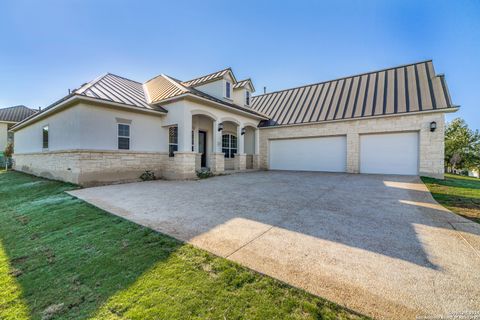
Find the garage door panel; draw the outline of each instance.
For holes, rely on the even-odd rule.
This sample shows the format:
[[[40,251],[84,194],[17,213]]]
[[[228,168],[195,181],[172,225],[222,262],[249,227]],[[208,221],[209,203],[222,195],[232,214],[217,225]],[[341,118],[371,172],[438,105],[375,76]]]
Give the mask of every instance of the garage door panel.
[[[418,132],[407,132],[403,133],[376,134],[368,135],[360,135],[360,173],[366,173],[389,174],[414,175],[418,174]]]
[[[334,137],[325,137],[309,138],[293,139],[271,140],[269,148],[269,155],[270,169],[275,170],[321,171],[338,172],[346,172],[346,136],[336,136]]]

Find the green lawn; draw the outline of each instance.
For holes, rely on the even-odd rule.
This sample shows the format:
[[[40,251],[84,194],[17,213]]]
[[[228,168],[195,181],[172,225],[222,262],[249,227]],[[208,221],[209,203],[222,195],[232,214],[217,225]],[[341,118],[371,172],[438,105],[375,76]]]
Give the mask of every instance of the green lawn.
[[[2,171],[0,178],[0,319],[81,319],[86,318],[109,319],[242,319],[357,319],[362,317],[335,304],[249,270],[231,262],[105,212],[63,192],[77,186],[42,179],[19,173]]]
[[[469,177],[447,174],[446,175],[444,180],[422,177],[423,182],[425,183],[435,199],[441,204],[452,211],[466,218],[474,221],[480,224],[480,179]]]

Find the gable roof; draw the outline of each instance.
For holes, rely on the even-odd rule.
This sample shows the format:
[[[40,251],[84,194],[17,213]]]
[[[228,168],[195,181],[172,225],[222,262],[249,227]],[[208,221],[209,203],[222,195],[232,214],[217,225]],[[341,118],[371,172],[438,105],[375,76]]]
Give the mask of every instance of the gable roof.
[[[241,80],[234,84],[233,87],[234,89],[241,88],[247,85],[251,85],[250,86],[253,92],[255,92],[255,89],[252,82],[250,78],[248,79]]]
[[[189,92],[189,90],[183,86],[177,81],[172,78],[162,74],[146,82],[143,86],[148,98],[148,103],[153,104],[168,99],[178,96],[182,95]]]
[[[108,73],[88,83],[83,85],[78,89],[74,90],[74,93],[85,96],[105,100],[124,104],[149,109],[155,109],[148,104],[142,84],[132,80],[109,73]]]
[[[271,120],[263,125],[282,125],[307,123],[385,115],[438,110],[445,110],[453,107],[443,75],[436,75],[431,60],[420,62],[342,78],[256,96],[252,98],[252,109],[267,115]]]
[[[181,84],[188,87],[198,86],[215,80],[221,79],[225,74],[229,73],[235,83],[237,82],[235,78],[231,69],[232,68],[227,68],[222,70],[221,70],[201,77],[186,81],[182,82]]]
[[[13,122],[19,122],[38,112],[38,110],[31,109],[23,105],[19,105],[17,106],[9,107],[0,109],[0,121]]]

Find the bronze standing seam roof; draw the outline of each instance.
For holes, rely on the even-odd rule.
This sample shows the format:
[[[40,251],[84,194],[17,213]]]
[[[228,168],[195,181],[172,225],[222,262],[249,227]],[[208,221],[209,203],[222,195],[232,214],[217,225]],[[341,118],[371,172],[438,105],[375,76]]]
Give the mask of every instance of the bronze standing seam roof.
[[[420,62],[328,81],[279,91],[252,97],[252,109],[268,116],[272,119],[262,124],[264,126],[296,124],[367,117],[375,116],[453,108],[444,77],[435,73],[432,61],[428,60]]]

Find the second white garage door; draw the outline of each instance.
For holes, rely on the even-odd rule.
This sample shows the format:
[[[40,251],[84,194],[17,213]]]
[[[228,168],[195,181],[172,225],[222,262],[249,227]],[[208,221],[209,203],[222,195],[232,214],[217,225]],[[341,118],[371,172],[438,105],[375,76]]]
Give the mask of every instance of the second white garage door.
[[[336,136],[334,137],[325,137],[309,138],[293,139],[271,140],[269,146],[269,161],[270,169],[275,170],[321,171],[336,172],[346,172],[346,136]]]
[[[418,133],[414,132],[408,132],[404,133],[377,134],[367,135],[360,135],[360,173],[390,174],[411,175],[418,175],[419,148],[418,145]]]

